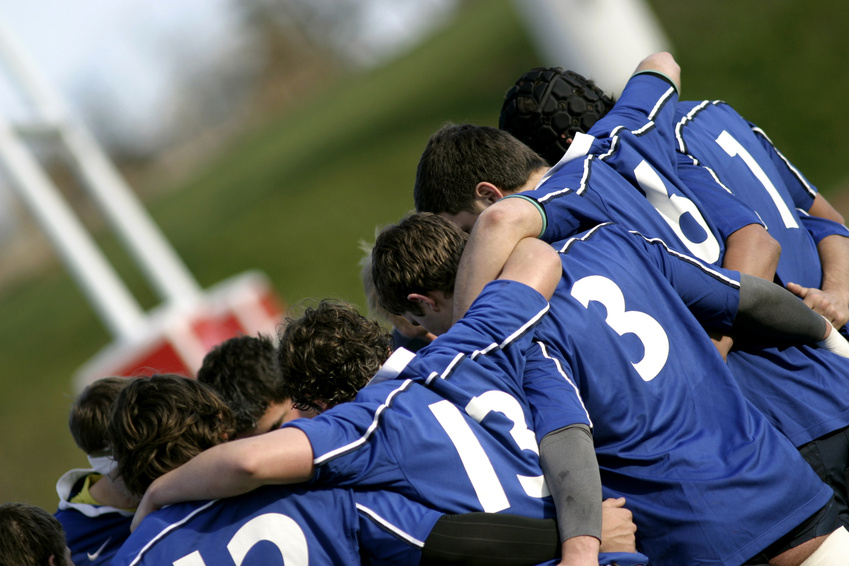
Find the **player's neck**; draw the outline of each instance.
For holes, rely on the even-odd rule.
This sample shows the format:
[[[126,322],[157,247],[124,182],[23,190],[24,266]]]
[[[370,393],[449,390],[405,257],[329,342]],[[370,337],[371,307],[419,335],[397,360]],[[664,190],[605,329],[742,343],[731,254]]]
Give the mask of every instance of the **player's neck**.
[[[120,509],[133,509],[138,505],[138,500],[128,495],[108,477],[104,476],[98,481],[90,487],[90,494],[99,504]]]

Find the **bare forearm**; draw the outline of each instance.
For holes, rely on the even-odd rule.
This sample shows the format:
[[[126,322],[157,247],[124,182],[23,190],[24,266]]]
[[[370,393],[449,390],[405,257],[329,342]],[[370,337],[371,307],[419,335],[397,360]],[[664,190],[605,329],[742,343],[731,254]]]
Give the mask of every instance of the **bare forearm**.
[[[844,325],[849,317],[849,239],[838,235],[833,235],[825,238],[817,245],[823,270],[822,291],[832,298],[833,305],[837,312],[833,313],[822,313],[837,327]]]
[[[311,446],[305,434],[296,428],[284,428],[262,435],[234,441],[213,447],[203,452],[182,466],[158,478],[147,490],[133,522],[134,527],[146,514],[164,506],[180,502],[222,498],[246,493],[262,485],[296,483],[310,479],[313,471]]]
[[[844,224],[844,216],[834,208],[822,195],[818,193],[808,212],[813,216],[815,216],[831,220],[840,224]]]
[[[750,224],[734,232],[726,238],[726,250],[721,267],[728,269],[745,273],[771,281],[773,280],[778,263],[781,250],[780,244],[768,234],[765,228],[757,224]]]
[[[579,536],[565,540],[562,545],[562,558],[559,566],[597,566],[599,560],[598,556],[600,543],[598,539],[590,536]]]
[[[486,284],[498,277],[516,246],[523,239],[529,237],[537,237],[542,229],[542,220],[536,207],[524,199],[511,198],[503,199],[489,208],[480,215],[471,233],[460,262],[454,288],[454,320],[460,320]]]

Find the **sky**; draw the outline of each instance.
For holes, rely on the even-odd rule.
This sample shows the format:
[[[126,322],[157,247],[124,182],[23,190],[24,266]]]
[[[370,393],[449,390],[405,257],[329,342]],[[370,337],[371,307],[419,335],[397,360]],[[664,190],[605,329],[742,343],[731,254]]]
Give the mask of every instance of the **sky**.
[[[59,99],[64,110],[84,123],[97,134],[97,122],[107,120],[112,132],[129,136],[142,147],[154,146],[163,135],[165,109],[176,85],[189,74],[185,66],[220,54],[239,37],[239,25],[227,10],[232,0],[75,0],[68,2],[53,0],[0,0],[0,40],[10,43]],[[346,4],[358,6],[360,43],[372,51],[361,59],[363,64],[373,64],[426,33],[429,28],[451,12],[457,0],[311,0],[332,10]],[[28,121],[35,115],[9,77],[4,51],[0,51],[0,118],[16,123]],[[16,224],[9,189],[0,181],[0,242],[14,234]],[[101,110],[107,111],[99,116],[93,115]]]
[[[61,95],[76,114],[86,110],[84,99],[93,93],[109,96],[121,110],[122,117],[138,131],[156,125],[156,108],[168,97],[170,85],[180,79],[180,68],[174,63],[173,50],[190,48],[193,53],[214,55],[228,37],[238,34],[238,25],[228,14],[229,0],[76,0],[69,2],[50,0],[0,0],[0,32],[18,44],[40,73]],[[451,9],[456,0],[346,0],[361,5],[361,31],[363,43],[373,49],[377,56],[415,38]],[[8,88],[0,84],[0,99],[4,104],[3,115],[8,116],[10,109]],[[322,4],[344,3],[333,0]]]

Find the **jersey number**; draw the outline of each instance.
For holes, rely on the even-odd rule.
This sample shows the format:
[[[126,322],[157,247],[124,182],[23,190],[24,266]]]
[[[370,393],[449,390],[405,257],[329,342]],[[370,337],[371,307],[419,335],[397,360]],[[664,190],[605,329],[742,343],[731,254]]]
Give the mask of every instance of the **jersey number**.
[[[279,550],[286,566],[307,566],[309,559],[307,540],[300,526],[290,517],[276,513],[267,513],[254,518],[249,521],[238,530],[226,546],[236,566],[240,566],[251,548],[263,540],[273,543]],[[173,562],[173,566],[206,566],[199,551],[195,551]]]
[[[655,378],[665,365],[669,354],[669,340],[662,326],[651,316],[643,312],[625,310],[625,301],[621,289],[611,280],[602,276],[595,275],[582,278],[573,284],[571,293],[586,309],[593,300],[600,303],[607,309],[606,323],[621,336],[628,333],[636,335],[643,345],[644,355],[640,361],[632,364],[642,379],[648,382]]]
[[[773,201],[784,223],[785,227],[790,228],[797,228],[799,227],[795,216],[781,196],[774,185],[755,159],[751,155],[731,134],[724,130],[717,136],[716,143],[731,157],[740,157],[744,163],[763,186]]]
[[[647,199],[660,214],[693,255],[709,263],[714,263],[719,259],[720,251],[720,246],[697,206],[690,200],[682,195],[674,194],[670,196],[664,182],[655,170],[645,161],[641,161],[634,171],[636,180],[645,194]],[[688,212],[706,234],[706,238],[700,242],[691,241],[681,228],[681,218]]]
[[[483,511],[493,513],[509,508],[510,504],[489,457],[457,407],[446,399],[428,406],[454,445],[475,491]],[[506,392],[491,390],[472,399],[465,408],[466,413],[477,422],[481,422],[490,411],[497,411],[506,416],[513,424],[510,434],[520,449],[533,451],[538,457],[539,451],[534,433],[527,426],[521,406],[515,398]],[[541,498],[550,494],[542,475],[532,477],[516,475],[525,493],[532,497]]]

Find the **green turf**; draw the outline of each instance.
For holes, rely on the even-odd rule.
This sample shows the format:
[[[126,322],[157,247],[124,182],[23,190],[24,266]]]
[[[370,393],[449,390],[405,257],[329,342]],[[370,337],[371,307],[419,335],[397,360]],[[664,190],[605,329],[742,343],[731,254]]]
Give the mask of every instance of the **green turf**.
[[[456,20],[415,50],[387,66],[367,74],[343,77],[324,92],[306,99],[295,110],[268,118],[263,126],[241,136],[181,186],[165,191],[147,207],[204,288],[251,268],[267,272],[280,296],[291,305],[305,298],[339,297],[364,305],[358,273],[358,240],[372,238],[376,226],[395,221],[413,206],[411,192],[417,159],[429,135],[445,120],[495,125],[502,95],[518,75],[539,62],[508,0],[467,1]],[[724,98],[765,129],[790,158],[827,192],[840,187],[845,177],[841,160],[847,152],[841,103],[847,76],[840,67],[845,59],[841,28],[849,8],[835,1],[818,4],[818,8],[788,0],[759,2],[652,0],[682,63],[685,98]],[[0,291],[0,362],[4,392],[0,399],[0,426],[7,433],[0,445],[0,501],[21,500],[52,508],[56,505],[55,481],[66,469],[86,463],[66,432],[71,374],[110,340],[87,301],[60,265],[51,265],[37,277]],[[113,237],[104,234],[101,243],[146,309],[157,301]]]

